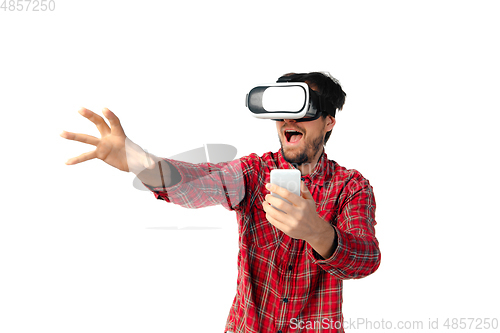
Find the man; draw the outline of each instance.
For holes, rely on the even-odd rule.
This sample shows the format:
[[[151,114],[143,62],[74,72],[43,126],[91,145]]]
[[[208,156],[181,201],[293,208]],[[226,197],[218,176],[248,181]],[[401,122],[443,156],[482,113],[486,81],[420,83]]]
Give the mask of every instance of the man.
[[[269,152],[260,157],[254,154],[226,163],[213,164],[209,163],[193,164],[160,158],[146,153],[126,137],[118,119],[110,110],[104,108],[103,113],[110,123],[111,129],[101,117],[86,109],[79,110],[82,115],[95,123],[102,135],[101,139],[82,134],[63,132],[61,137],[95,145],[96,150],[68,160],[67,164],[76,164],[96,157],[121,170],[134,172],[157,198],[192,208],[219,204],[237,213],[239,241],[237,290],[226,324],[225,332],[283,333],[288,332],[342,332],[342,283],[344,279],[361,278],[373,273],[380,265],[380,253],[375,233],[375,203],[372,188],[358,171],[345,169],[326,157],[324,147],[336,123],[335,112],[343,107],[345,95],[339,83],[329,75],[315,72],[299,74],[290,73],[281,77],[278,82],[305,82],[319,97],[318,113],[315,117],[276,120],[276,127],[282,148],[276,153]],[[285,189],[269,183],[269,174],[272,169],[286,169],[297,168],[302,173],[301,196],[295,195]],[[277,193],[288,202],[270,195],[269,192]]]

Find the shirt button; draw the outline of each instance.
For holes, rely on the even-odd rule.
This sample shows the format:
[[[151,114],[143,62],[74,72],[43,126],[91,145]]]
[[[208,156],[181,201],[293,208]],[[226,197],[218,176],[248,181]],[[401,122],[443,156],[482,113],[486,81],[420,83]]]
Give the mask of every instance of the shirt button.
[[[291,266],[290,264],[288,267],[289,270],[292,270],[293,268],[292,264]]]
[[[288,299],[287,298],[283,298],[283,302],[286,303],[288,302]]]
[[[277,333],[282,333],[282,331],[280,330],[278,330]]]

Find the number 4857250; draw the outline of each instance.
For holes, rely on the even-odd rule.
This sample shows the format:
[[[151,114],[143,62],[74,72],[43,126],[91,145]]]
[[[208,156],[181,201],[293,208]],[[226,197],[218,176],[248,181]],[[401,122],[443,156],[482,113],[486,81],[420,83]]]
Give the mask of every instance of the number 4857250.
[[[0,10],[9,11],[55,11],[55,0],[4,0],[0,6]]]

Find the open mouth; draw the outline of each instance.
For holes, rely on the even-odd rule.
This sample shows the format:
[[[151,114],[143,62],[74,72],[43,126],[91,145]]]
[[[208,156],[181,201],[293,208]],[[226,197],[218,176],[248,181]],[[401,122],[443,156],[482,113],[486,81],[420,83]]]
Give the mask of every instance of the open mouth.
[[[303,133],[295,130],[285,130],[284,134],[286,139],[287,143],[295,143],[299,142],[302,137],[303,137]]]

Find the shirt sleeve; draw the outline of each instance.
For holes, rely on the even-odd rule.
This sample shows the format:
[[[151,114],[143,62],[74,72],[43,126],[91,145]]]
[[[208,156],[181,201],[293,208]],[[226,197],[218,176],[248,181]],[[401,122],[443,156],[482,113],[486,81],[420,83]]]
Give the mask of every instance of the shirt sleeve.
[[[314,263],[318,264],[324,270],[340,279],[354,279],[366,277],[376,271],[380,264],[381,256],[378,242],[375,236],[375,210],[376,206],[372,187],[366,179],[359,175],[350,179],[345,187],[345,194],[341,195],[340,207],[336,225],[333,226],[336,232],[337,247],[330,258],[324,259],[309,246],[308,254]]]
[[[181,206],[187,208],[201,208],[220,204],[228,210],[235,210],[245,196],[245,183],[243,177],[243,167],[245,164],[239,159],[230,162],[218,163],[219,164],[207,163],[196,164],[167,159],[162,159],[172,166],[176,168],[182,179],[173,186],[165,188],[161,187],[153,187],[143,183],[148,189],[152,191],[157,199],[164,200]]]

